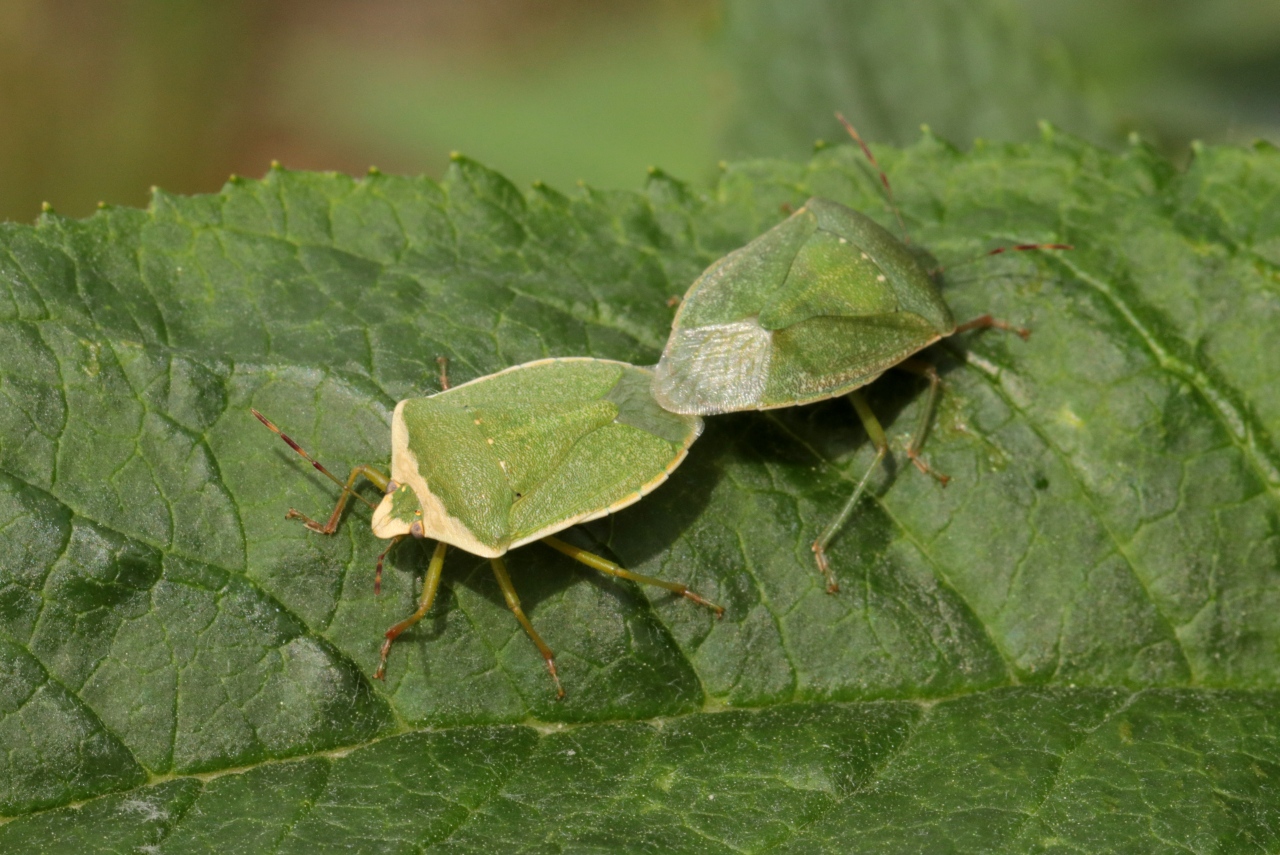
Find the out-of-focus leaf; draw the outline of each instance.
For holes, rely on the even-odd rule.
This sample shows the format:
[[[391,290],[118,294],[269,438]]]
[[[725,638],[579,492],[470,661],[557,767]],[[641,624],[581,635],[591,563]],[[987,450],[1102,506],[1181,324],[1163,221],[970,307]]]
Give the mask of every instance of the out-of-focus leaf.
[[[1033,139],[1038,120],[1050,120],[1080,135],[1101,136],[1100,109],[1077,85],[1065,56],[1032,31],[1018,7],[999,0],[950,0],[943,2],[884,0],[729,0],[721,44],[734,81],[734,103],[726,132],[727,145],[737,154],[802,156],[814,142],[839,132],[831,117],[834,111],[845,111],[868,139],[905,143],[916,139],[923,123],[945,138],[968,141],[979,137],[1007,140]]]

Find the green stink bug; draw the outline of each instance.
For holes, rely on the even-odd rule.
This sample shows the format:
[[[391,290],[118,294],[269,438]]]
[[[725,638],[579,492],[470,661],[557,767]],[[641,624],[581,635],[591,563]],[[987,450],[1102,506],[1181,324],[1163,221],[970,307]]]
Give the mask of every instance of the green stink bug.
[[[929,398],[907,453],[917,468],[945,483],[948,478],[932,471],[919,453],[941,382],[933,366],[909,363],[910,356],[942,339],[967,330],[997,327],[1028,335],[986,315],[957,326],[934,278],[906,245],[867,216],[835,202],[815,197],[773,228],[712,264],[688,289],[673,320],[672,331],[655,372],[653,396],[666,409],[682,414],[707,415],[745,410],[761,410],[807,404],[848,394],[878,453],[839,515],[812,544],[815,559],[832,593],[839,589],[824,549],[850,515],[873,472],[889,451],[885,432],[857,390],[896,365],[925,375],[930,381]],[[1007,249],[1067,249],[1065,244],[1026,245]],[[846,121],[845,126],[861,146],[862,141]]]
[[[356,466],[344,484],[254,409],[254,415],[326,476],[344,488],[327,523],[323,525],[290,508],[288,515],[318,533],[333,534],[349,497],[361,475],[385,493],[371,518],[374,535],[392,542],[378,559],[377,579],[389,549],[408,536],[439,541],[427,570],[417,611],[387,630],[376,677],[383,678],[389,649],[398,636],[425,616],[438,588],[447,544],[489,559],[505,601],[541,653],[560,697],[564,694],[554,665],[554,655],[526,618],[501,556],[511,549],[538,540],[603,573],[664,588],[722,613],[721,609],[681,584],[628,572],[615,563],[550,536],[559,531],[627,507],[663,483],[684,458],[703,427],[700,417],[671,413],[659,407],[651,396],[652,371],[620,362],[590,358],[558,358],[527,363],[453,387],[436,394],[399,401],[392,418],[392,453],[390,478],[370,466]]]

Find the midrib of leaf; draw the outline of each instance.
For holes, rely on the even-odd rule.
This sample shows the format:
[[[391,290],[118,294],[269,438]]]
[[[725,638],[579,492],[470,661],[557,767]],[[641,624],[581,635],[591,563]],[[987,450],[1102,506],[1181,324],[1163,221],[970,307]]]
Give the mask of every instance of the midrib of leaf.
[[[1146,326],[1123,298],[1103,279],[1080,267],[1067,256],[1061,262],[1071,270],[1077,279],[1090,285],[1108,301],[1132,329],[1163,370],[1194,387],[1214,411],[1233,444],[1246,458],[1274,501],[1280,506],[1280,468],[1275,450],[1269,447],[1259,435],[1261,431],[1253,418],[1231,402],[1240,395],[1210,378],[1207,374],[1173,355]]]

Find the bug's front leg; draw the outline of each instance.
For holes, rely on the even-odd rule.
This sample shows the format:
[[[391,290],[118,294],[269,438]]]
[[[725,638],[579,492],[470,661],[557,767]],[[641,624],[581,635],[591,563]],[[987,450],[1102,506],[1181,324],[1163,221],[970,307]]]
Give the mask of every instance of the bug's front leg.
[[[260,422],[277,435],[291,448],[311,464],[318,471],[343,488],[327,523],[322,525],[299,511],[290,507],[285,519],[301,519],[307,528],[320,534],[333,534],[336,530],[341,516],[350,497],[354,495],[366,504],[372,509],[376,505],[354,492],[353,488],[357,479],[362,476],[371,482],[381,491],[385,492],[390,482],[388,476],[368,465],[359,465],[353,468],[346,482],[340,480],[304,450],[291,438],[255,409],[250,410]]]
[[[424,578],[422,591],[416,611],[407,618],[390,627],[385,633],[385,638],[380,655],[380,662],[373,676],[380,680],[385,678],[387,659],[393,644],[399,635],[423,619],[433,604],[440,582],[447,545],[438,541]]]

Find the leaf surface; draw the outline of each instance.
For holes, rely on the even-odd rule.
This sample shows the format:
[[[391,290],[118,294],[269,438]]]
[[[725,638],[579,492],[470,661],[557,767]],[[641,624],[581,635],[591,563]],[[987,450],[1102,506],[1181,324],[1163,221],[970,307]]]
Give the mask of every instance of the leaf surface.
[[[537,543],[510,554],[507,564],[530,617],[555,651],[568,697],[561,703],[482,561],[452,551],[436,609],[395,647],[386,683],[371,681],[383,630],[411,610],[428,552],[416,544],[392,553],[381,598],[371,588],[377,542],[362,505],[327,539],[283,519],[289,506],[319,517],[337,492],[250,416],[256,406],[332,469],[387,464],[389,413],[398,399],[438,389],[434,358],[447,355],[454,383],[539,357],[589,355],[651,365],[663,347],[675,296],[710,262],[771,226],[814,193],[893,222],[874,175],[850,146],[821,150],[809,162],[737,162],[704,192],[655,172],[643,192],[523,193],[495,173],[460,158],[443,181],[276,171],[205,197],[156,196],[150,208],[0,227],[0,808],[3,851],[480,851],[1273,851],[1280,843],[1280,401],[1271,384],[1280,359],[1280,157],[1274,149],[1204,148],[1181,174],[1139,144],[1115,156],[1047,131],[1037,143],[958,151],[929,136],[905,150],[880,150],[915,245],[946,269],[945,295],[960,320],[988,312],[1035,329],[1030,342],[986,332],[933,349],[946,389],[925,450],[950,487],[917,475],[900,452],[925,399],[919,378],[893,371],[869,390],[898,459],[829,550],[843,591],[827,596],[808,547],[861,477],[873,454],[846,401],[714,418],[669,482],[637,505],[567,535],[635,571],[682,581],[728,608],[722,621],[665,592],[601,577]],[[1075,251],[969,260],[1000,244],[1065,240]]]

